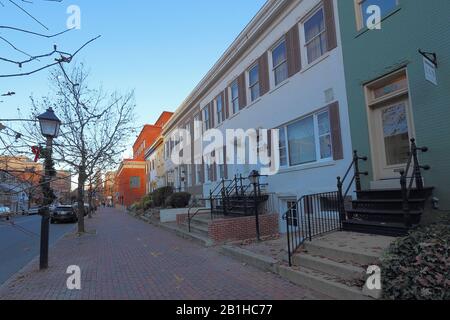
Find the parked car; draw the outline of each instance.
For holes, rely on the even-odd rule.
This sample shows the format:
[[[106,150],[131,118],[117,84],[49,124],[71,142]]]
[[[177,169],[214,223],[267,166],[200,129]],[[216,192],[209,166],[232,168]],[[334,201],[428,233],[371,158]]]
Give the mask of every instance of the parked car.
[[[7,218],[5,219],[9,220],[11,213],[11,211],[9,207],[0,207],[0,218]]]
[[[35,207],[31,207],[28,211],[27,213],[29,216],[38,215],[39,213],[40,207],[36,206],[33,206]]]
[[[84,216],[86,217],[89,213],[89,205],[85,203],[84,206]],[[74,212],[78,213],[78,203],[74,203],[72,206],[72,208],[76,211]]]
[[[51,217],[51,222],[52,224],[58,222],[69,222],[74,223],[78,221],[77,217],[76,212],[72,206],[57,206],[53,211]]]

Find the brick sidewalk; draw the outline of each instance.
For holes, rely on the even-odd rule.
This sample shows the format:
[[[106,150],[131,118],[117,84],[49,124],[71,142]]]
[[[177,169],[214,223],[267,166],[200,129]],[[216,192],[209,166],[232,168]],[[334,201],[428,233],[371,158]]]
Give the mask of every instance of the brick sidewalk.
[[[96,233],[79,238],[69,234],[50,250],[50,269],[44,272],[39,272],[37,259],[0,288],[0,299],[129,299],[223,299],[227,300],[268,299],[310,299],[321,298],[318,294],[292,284],[275,275],[263,272],[221,255],[213,248],[204,248],[168,232],[135,219],[124,213],[111,209],[104,209],[87,223],[88,231],[96,230]],[[66,270],[69,265],[79,265],[82,271],[82,291],[69,291],[66,287]]]

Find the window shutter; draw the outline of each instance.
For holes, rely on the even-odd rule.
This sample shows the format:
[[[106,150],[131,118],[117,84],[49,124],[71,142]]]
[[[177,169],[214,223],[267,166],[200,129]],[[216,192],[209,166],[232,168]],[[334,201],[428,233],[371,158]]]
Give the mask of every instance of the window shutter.
[[[209,105],[210,123],[210,127],[212,130],[215,126],[215,112],[214,103],[212,102],[211,101]]]
[[[286,35],[287,50],[288,72],[288,76],[291,77],[297,73],[301,70],[301,59],[300,50],[299,29],[298,24],[296,24]]]
[[[327,48],[329,52],[337,47],[337,40],[336,29],[334,13],[334,5],[333,7],[334,1],[332,0],[323,0],[324,11],[326,30],[327,44]]]
[[[270,167],[272,170],[270,171],[273,171],[275,165],[274,156],[274,152],[272,152],[272,148],[273,144],[272,139],[272,131],[270,128],[268,131],[268,141],[267,145],[268,151],[268,156],[270,160]]]
[[[333,150],[333,156],[334,160],[340,160],[344,159],[343,149],[340,120],[339,103],[335,102],[330,104],[328,108],[329,110],[331,129],[332,140]]]
[[[269,73],[268,56],[268,52],[265,52],[259,59],[259,74],[260,80],[259,78],[260,90],[260,94],[261,96],[265,94],[270,90]]]
[[[224,97],[225,118],[228,119],[229,117],[229,100],[228,89],[227,87],[224,91],[223,95]]]
[[[247,106],[247,89],[246,85],[245,72],[241,74],[238,79],[239,95],[239,102],[240,108],[241,110]]]

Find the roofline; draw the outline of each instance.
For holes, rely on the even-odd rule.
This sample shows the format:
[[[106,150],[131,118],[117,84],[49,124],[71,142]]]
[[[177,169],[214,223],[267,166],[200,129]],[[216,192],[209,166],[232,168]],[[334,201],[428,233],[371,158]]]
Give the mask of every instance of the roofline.
[[[213,66],[189,95],[182,103],[175,112],[173,116],[163,128],[163,133],[166,134],[183,114],[186,109],[192,106],[202,96],[208,91],[230,66],[237,61],[253,42],[274,20],[285,8],[296,2],[289,0],[268,0],[257,13]]]
[[[135,148],[138,141],[139,141],[143,134],[146,128],[150,128],[161,129],[162,131],[162,127],[157,126],[148,124],[147,124],[145,125],[144,125],[140,133],[136,139],[133,145],[133,149]]]
[[[150,156],[159,146],[163,143],[164,139],[162,135],[160,135],[155,141],[147,150],[145,153],[144,157],[146,158]]]

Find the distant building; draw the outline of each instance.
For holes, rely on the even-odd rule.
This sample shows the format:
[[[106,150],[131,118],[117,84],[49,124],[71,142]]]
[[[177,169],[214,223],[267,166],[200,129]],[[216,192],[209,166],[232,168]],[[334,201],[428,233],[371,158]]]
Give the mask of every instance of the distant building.
[[[118,205],[129,206],[143,197],[147,191],[147,163],[145,159],[146,151],[151,147],[161,134],[163,126],[170,120],[172,113],[168,112],[164,112],[156,122],[154,125],[145,125],[136,140],[133,146],[133,158],[124,160],[119,167],[115,181],[117,191],[115,200]]]
[[[62,170],[58,170],[51,184],[51,186],[54,192],[58,202],[65,204],[70,204],[71,196],[71,181],[72,175],[70,171]]]
[[[115,186],[116,172],[107,172],[105,175],[104,183],[103,192],[104,199],[107,205],[112,206],[114,205],[115,192]]]
[[[15,176],[4,171],[0,170],[0,207],[6,207],[10,208],[12,212],[17,213],[26,212],[29,208],[30,205],[27,191],[32,185],[19,179]]]

